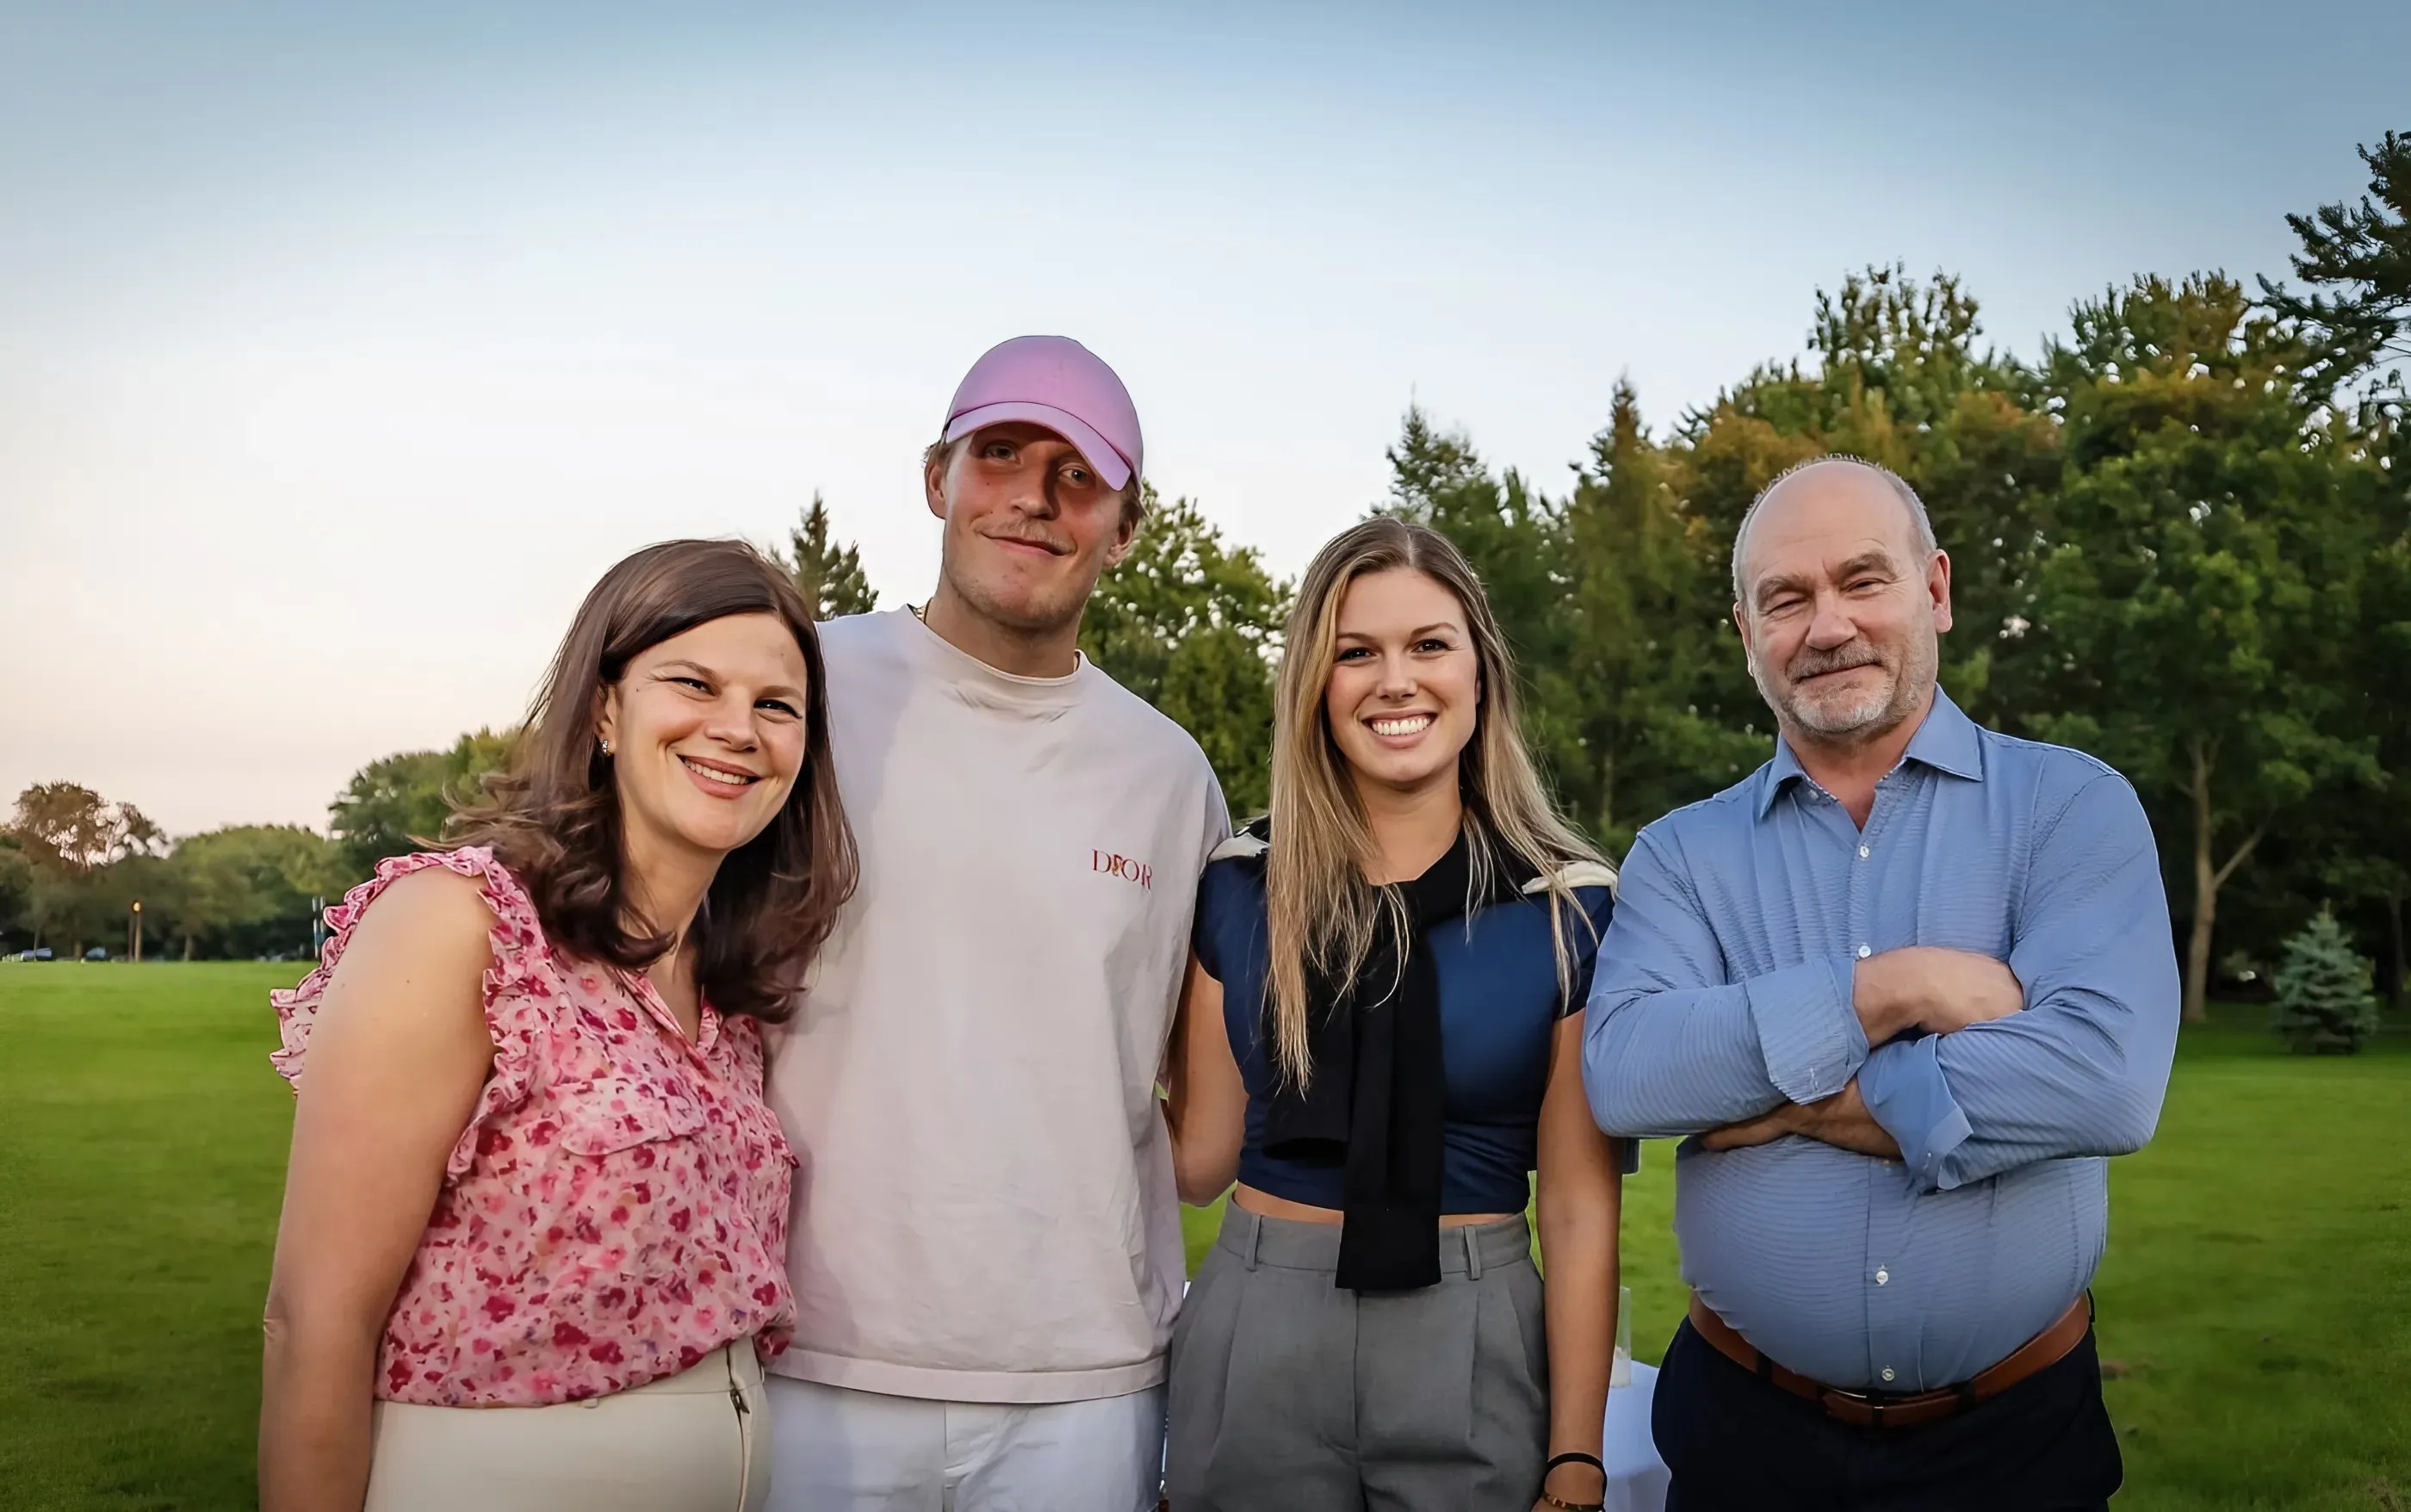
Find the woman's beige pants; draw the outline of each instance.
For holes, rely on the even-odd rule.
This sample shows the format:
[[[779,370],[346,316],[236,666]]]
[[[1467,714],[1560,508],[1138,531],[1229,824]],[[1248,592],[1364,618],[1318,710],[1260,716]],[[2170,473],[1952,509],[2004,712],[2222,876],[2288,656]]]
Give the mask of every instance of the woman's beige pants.
[[[759,1512],[767,1501],[770,1458],[761,1369],[751,1341],[740,1339],[679,1374],[624,1392],[568,1404],[539,1407],[446,1408],[378,1401],[373,1406],[372,1468],[364,1512]]]

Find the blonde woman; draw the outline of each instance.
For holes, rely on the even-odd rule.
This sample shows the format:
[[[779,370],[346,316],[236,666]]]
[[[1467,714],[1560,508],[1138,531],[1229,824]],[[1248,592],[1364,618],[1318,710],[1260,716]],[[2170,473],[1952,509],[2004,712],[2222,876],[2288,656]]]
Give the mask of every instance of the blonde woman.
[[[1620,1175],[1616,1148],[1592,1123],[1581,1083],[1582,1007],[1614,875],[1554,813],[1519,733],[1511,657],[1475,574],[1445,536],[1419,525],[1376,517],[1334,539],[1306,572],[1279,681],[1270,815],[1221,849],[1201,880],[1192,960],[1167,1064],[1168,1113],[1182,1199],[1204,1204],[1237,1181],[1216,1243],[1196,1279],[1172,1341],[1167,1494],[1176,1512],[1447,1512],[1599,1507],[1605,1492],[1600,1447],[1615,1329]],[[1543,1275],[1535,1269],[1524,1210],[1535,1169]]]

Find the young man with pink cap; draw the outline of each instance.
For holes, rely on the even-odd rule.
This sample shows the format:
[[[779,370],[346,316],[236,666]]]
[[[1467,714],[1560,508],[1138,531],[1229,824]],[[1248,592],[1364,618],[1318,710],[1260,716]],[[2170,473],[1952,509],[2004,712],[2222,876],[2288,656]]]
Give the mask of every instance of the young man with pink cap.
[[[1185,1273],[1169,1144],[1153,1089],[1187,956],[1196,877],[1229,824],[1216,778],[1194,740],[1077,653],[1079,620],[1101,573],[1126,555],[1140,521],[1142,449],[1136,411],[1113,370],[1070,339],[1023,336],[986,353],[962,382],[923,469],[928,505],[943,525],[940,582],[926,606],[841,618],[822,628],[838,784],[863,856],[860,887],[816,961],[805,1000],[772,1049],[769,1094],[799,1159],[788,1264],[799,1312],[794,1345],[769,1368],[777,1512],[1130,1512],[1155,1505],[1162,1438],[1164,1353]]]

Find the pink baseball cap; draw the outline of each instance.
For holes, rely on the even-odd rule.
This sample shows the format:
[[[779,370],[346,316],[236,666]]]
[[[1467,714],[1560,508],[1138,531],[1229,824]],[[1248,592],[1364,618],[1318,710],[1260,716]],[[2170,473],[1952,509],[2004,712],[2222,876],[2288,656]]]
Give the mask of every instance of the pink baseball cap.
[[[1014,338],[992,347],[974,363],[952,398],[942,439],[950,443],[985,426],[1017,420],[1045,427],[1071,442],[1111,488],[1121,489],[1142,472],[1142,437],[1134,405],[1114,370],[1078,342],[1062,336],[1035,335]]]

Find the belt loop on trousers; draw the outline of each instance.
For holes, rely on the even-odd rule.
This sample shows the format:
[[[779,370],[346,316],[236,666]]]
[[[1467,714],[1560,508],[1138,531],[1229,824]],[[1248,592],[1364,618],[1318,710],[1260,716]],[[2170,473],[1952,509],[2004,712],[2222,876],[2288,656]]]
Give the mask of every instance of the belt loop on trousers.
[[[1460,1226],[1468,1263],[1469,1280],[1479,1281],[1483,1272],[1475,1225],[1468,1224]]]
[[[1258,1255],[1264,1224],[1263,1218],[1260,1214],[1242,1209],[1247,1222],[1247,1235],[1244,1251],[1244,1267],[1251,1272],[1257,1268]]]

